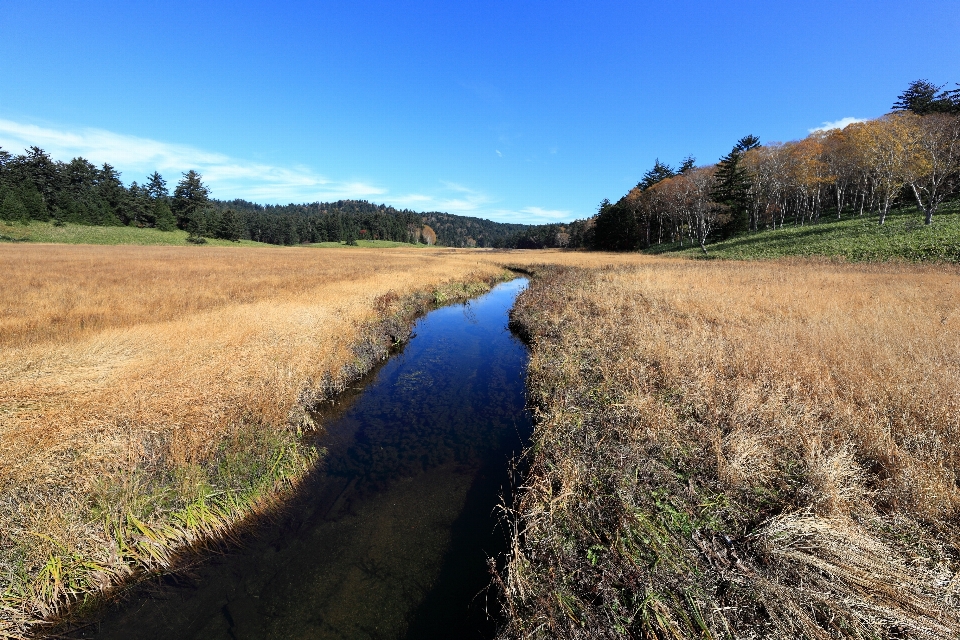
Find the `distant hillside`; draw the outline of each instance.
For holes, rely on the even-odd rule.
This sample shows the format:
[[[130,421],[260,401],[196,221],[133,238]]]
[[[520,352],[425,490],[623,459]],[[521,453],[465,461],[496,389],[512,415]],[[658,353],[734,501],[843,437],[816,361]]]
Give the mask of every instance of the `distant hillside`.
[[[531,225],[500,223],[480,218],[437,212],[420,213],[405,209],[399,210],[391,206],[359,200],[343,200],[327,203],[276,205],[260,205],[243,200],[222,201],[212,200],[213,209],[222,212],[231,210],[244,215],[251,239],[278,244],[347,240],[351,238],[418,242],[426,239],[421,232],[424,224],[435,230],[437,245],[456,247],[503,247],[508,239],[531,228]]]
[[[67,162],[57,161],[39,147],[32,147],[19,156],[0,149],[0,221],[16,223],[52,223],[53,227],[79,226],[147,229],[166,233],[185,232],[188,242],[201,243],[211,239],[234,241],[248,240],[279,245],[331,242],[356,243],[360,241],[427,243],[458,247],[516,246],[516,239],[533,227],[529,225],[499,223],[483,219],[437,212],[423,213],[355,200],[281,205],[262,205],[243,200],[226,201],[214,199],[197,171],[185,172],[171,194],[165,179],[156,171],[141,183],[122,184],[120,173],[108,163],[98,167],[80,157]],[[99,234],[120,241],[150,237],[152,242],[167,242],[149,234]],[[0,234],[1,240],[17,234]]]

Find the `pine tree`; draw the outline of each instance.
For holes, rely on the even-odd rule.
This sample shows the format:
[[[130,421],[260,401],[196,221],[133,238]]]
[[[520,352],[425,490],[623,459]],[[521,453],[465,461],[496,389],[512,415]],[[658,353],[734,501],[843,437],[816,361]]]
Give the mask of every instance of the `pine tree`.
[[[184,174],[173,193],[173,200],[171,208],[177,219],[177,226],[189,233],[188,240],[199,244],[208,232],[207,219],[207,208],[210,202],[210,191],[203,183],[203,176],[192,169]]]
[[[21,184],[18,195],[19,199],[26,211],[26,219],[45,221],[49,219],[48,211],[42,196],[33,183],[28,183]]]
[[[0,219],[13,222],[29,223],[29,215],[26,208],[14,190],[8,188],[0,201]]]
[[[596,249],[615,251],[632,251],[641,247],[642,235],[634,211],[622,202],[612,204],[605,198],[600,205],[595,224],[594,244]]]
[[[172,231],[177,228],[176,219],[172,212],[170,207],[165,198],[160,198],[155,201],[154,208],[154,216],[156,228],[162,231]]]
[[[165,199],[169,197],[169,193],[164,179],[156,170],[152,175],[148,176],[147,182],[144,186],[147,192],[153,200],[161,199]]]
[[[896,111],[910,111],[918,115],[924,115],[932,113],[960,113],[960,93],[956,90],[942,91],[944,85],[936,85],[927,80],[922,79],[911,82],[907,89],[899,95],[892,108]]]
[[[659,159],[655,159],[654,167],[645,173],[642,179],[637,185],[641,190],[645,190],[660,182],[665,179],[675,176],[676,172],[668,165],[660,162]]]
[[[214,233],[215,237],[232,241],[238,241],[246,235],[246,227],[241,215],[232,209],[226,209],[220,216]]]
[[[749,229],[750,223],[749,211],[750,203],[750,176],[742,163],[743,155],[750,150],[760,145],[757,136],[749,135],[740,139],[729,153],[718,162],[715,176],[716,186],[712,193],[712,200],[728,208],[728,221],[719,230],[726,237]]]
[[[171,208],[176,218],[178,228],[189,231],[191,235],[202,236],[207,232],[206,223],[206,211],[209,201],[209,190],[202,182],[202,176],[193,169],[185,173],[175,189]]]

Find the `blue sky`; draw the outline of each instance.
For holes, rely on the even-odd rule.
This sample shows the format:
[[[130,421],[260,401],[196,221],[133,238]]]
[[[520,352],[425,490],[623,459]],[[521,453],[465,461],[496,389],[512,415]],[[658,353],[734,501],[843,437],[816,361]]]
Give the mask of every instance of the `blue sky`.
[[[156,168],[173,184],[186,169],[200,169],[217,198],[279,203],[357,198],[420,210],[441,210],[503,221],[548,222],[591,216],[602,198],[616,199],[634,185],[657,158],[674,165],[690,153],[702,163],[715,162],[741,136],[751,132],[766,141],[798,139],[825,122],[881,116],[910,81],[922,77],[940,83],[960,82],[960,2],[788,2],[393,2],[50,2],[0,1],[0,146],[15,153],[34,143],[64,161],[78,155],[117,166],[126,181],[139,180]]]

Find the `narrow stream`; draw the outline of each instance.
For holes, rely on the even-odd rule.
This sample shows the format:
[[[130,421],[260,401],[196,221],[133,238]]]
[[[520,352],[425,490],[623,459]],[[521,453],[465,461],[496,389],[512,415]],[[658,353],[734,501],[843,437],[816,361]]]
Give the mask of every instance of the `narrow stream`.
[[[141,588],[135,596],[107,613],[104,619],[69,636],[109,639],[301,639],[490,638],[494,632],[495,594],[486,592],[490,579],[485,560],[506,550],[507,533],[498,527],[496,508],[509,483],[509,461],[527,441],[531,425],[523,404],[527,351],[507,328],[508,312],[527,280],[517,278],[466,304],[437,309],[418,321],[410,343],[380,369],[337,419],[328,424],[320,443],[329,453],[278,521],[262,527],[242,548],[214,558],[185,575],[171,576]]]

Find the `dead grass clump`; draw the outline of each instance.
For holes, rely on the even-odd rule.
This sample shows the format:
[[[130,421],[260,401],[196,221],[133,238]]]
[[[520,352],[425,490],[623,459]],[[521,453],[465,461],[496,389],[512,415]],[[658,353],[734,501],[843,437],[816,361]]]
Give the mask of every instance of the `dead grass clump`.
[[[531,472],[513,515],[518,532],[504,578],[510,637],[627,637],[954,638],[960,636],[960,528],[960,316],[960,290],[955,269],[794,262],[786,263],[638,263],[634,266],[555,270],[537,279],[520,298],[513,317],[534,345],[528,383],[539,417],[530,456]]]

